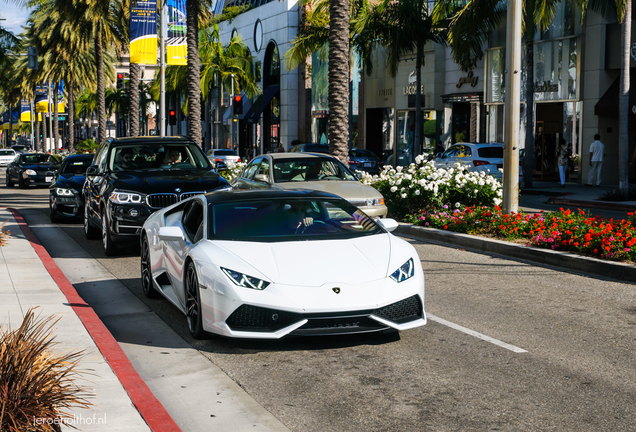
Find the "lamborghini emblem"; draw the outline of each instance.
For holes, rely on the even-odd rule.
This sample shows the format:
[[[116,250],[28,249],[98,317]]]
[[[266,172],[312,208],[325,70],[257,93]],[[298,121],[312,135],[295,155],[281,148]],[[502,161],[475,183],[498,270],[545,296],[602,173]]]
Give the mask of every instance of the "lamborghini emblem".
[[[336,287],[332,288],[333,292],[337,294],[338,294],[342,291],[341,290],[339,287]]]

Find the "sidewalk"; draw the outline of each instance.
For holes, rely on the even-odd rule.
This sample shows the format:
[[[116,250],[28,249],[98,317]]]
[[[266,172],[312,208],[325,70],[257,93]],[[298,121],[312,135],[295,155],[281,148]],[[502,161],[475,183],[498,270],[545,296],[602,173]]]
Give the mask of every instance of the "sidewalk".
[[[76,409],[72,411],[73,418],[70,422],[80,431],[112,431],[117,432],[176,431],[180,430],[135,371],[122,350],[92,309],[84,302],[56,265],[18,213],[13,213],[5,208],[0,208],[0,226],[10,233],[4,246],[0,247],[0,325],[14,329],[21,324],[23,315],[29,308],[37,307],[36,312],[41,317],[55,316],[61,318],[53,329],[58,352],[73,351],[84,351],[85,355],[80,362],[80,369],[89,372],[79,383],[90,390],[93,395],[89,400],[94,405],[89,409]],[[67,426],[62,430],[73,430]]]
[[[636,201],[612,202],[598,200],[604,193],[619,188],[616,186],[607,186],[593,187],[572,183],[566,183],[565,188],[556,182],[541,181],[533,180],[533,188],[522,188],[520,192],[521,196],[526,195],[545,195],[549,204],[609,210],[622,211],[636,211]]]

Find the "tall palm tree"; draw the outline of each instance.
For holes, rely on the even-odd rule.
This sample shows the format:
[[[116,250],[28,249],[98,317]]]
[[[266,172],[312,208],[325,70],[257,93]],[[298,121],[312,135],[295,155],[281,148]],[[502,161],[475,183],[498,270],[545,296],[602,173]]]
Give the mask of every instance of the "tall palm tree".
[[[328,133],[330,153],[344,163],[348,163],[348,137],[349,133],[348,120],[349,92],[349,45],[350,41],[349,20],[350,4],[349,0],[331,0],[329,10],[330,19],[329,24],[329,92],[329,118]]]
[[[128,92],[123,89],[114,89],[110,88],[106,90],[106,106],[109,118],[115,112],[117,128],[116,136],[121,136],[119,127],[120,119],[125,119],[129,112],[130,101]]]
[[[200,44],[201,80],[201,91],[203,100],[207,100],[211,91],[217,88],[219,96],[223,94],[223,88],[230,86],[234,77],[235,91],[244,90],[248,97],[252,98],[261,92],[253,74],[252,60],[247,47],[240,37],[235,37],[225,46],[220,43],[219,27],[215,24],[201,33]],[[217,112],[221,111],[221,96],[218,100]],[[220,126],[216,137],[222,142]]]
[[[86,139],[92,138],[89,133],[90,127],[90,121],[93,117],[94,113],[97,109],[98,102],[96,93],[85,88],[75,101],[76,113],[76,117],[82,116],[83,120]]]
[[[199,4],[200,0],[186,0],[187,39],[187,92],[189,103],[188,123],[189,129],[188,134],[198,145],[202,145],[201,111],[200,63],[198,41],[199,29]]]
[[[122,33],[121,27],[117,25],[120,18],[116,0],[55,0],[57,8],[67,14],[74,24],[74,30],[80,39],[88,45],[91,41],[94,45],[97,74],[97,101],[98,123],[98,140],[106,138],[106,113],[104,59],[105,53],[104,46],[114,49],[118,55],[122,53],[125,41],[127,42],[126,35]]]

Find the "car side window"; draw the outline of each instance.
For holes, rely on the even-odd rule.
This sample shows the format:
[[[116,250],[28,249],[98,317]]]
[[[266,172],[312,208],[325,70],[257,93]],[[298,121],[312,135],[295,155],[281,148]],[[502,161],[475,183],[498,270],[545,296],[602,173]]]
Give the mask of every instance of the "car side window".
[[[102,143],[99,148],[97,152],[96,156],[94,160],[94,164],[98,166],[100,172],[101,172],[105,171],[106,165],[106,156],[108,148],[106,144],[107,143]]]
[[[262,158],[257,158],[245,169],[243,177],[251,180],[256,172],[262,160]]]
[[[448,158],[455,157],[457,154],[457,150],[459,150],[455,147],[451,147],[445,151],[442,157],[443,158]]]
[[[268,159],[267,158],[263,158],[260,164],[256,173],[257,174],[262,174],[268,176],[269,176],[270,164]]]
[[[203,236],[203,207],[198,200],[193,200],[189,202],[184,210],[182,224],[186,235],[191,242],[194,243],[198,242]]]
[[[470,157],[472,153],[470,147],[463,145],[459,146],[458,145],[457,156],[457,157],[464,158],[466,157]]]

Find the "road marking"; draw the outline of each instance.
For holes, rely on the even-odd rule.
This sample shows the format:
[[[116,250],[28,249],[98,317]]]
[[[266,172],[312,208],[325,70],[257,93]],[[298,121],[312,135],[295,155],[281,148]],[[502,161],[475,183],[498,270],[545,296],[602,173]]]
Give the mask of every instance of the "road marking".
[[[494,344],[517,353],[524,353],[528,351],[510,344],[501,341],[482,334],[454,323],[448,321],[428,313],[427,314],[427,318],[431,320],[459,331]]]

